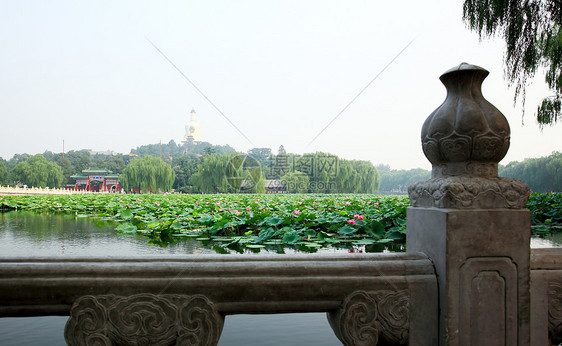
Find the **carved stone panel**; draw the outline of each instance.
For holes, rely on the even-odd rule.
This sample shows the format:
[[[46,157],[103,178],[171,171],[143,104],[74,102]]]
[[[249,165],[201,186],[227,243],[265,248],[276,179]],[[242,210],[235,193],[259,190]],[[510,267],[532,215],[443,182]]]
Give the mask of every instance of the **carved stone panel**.
[[[65,328],[65,339],[69,345],[217,345],[220,336],[225,318],[219,314],[214,304],[203,296],[137,294],[125,297],[113,295],[89,296],[81,297],[73,304],[68,322]]]
[[[562,284],[559,282],[550,282],[548,286],[548,311],[549,329],[548,327],[549,334],[549,338],[553,346],[554,345],[558,345],[562,343]]]
[[[518,345],[518,326],[517,267],[509,257],[478,257],[468,259],[460,270],[460,321],[459,325],[460,345],[499,345]]]
[[[450,176],[445,178],[433,178],[429,180],[416,182],[409,186],[408,191],[411,202],[414,207],[429,207],[463,209],[490,209],[497,208],[520,209],[524,208],[528,200],[530,189],[523,181],[517,179],[507,178],[489,178],[458,176]],[[468,165],[466,167],[471,167],[476,170],[485,170],[488,166],[482,164],[472,166]],[[434,167],[434,171],[439,168]]]
[[[406,289],[401,291],[383,290],[370,292],[362,291],[357,291],[347,296],[344,301],[341,308],[334,312],[328,313],[328,319],[333,330],[342,343],[346,345],[363,345],[367,346],[384,345],[407,345],[409,338],[410,292]]]

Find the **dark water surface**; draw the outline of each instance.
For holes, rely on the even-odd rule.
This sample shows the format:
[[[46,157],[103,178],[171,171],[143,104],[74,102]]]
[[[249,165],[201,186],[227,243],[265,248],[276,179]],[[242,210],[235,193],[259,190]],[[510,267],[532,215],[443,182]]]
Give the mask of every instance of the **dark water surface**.
[[[122,256],[157,255],[217,254],[212,248],[206,248],[197,240],[183,239],[178,243],[162,247],[157,245],[149,246],[147,237],[140,235],[120,235],[114,231],[112,223],[65,215],[38,214],[27,212],[0,213],[0,255],[5,256]],[[224,346],[231,345],[342,345],[333,333],[324,313],[308,313],[302,314],[250,315],[237,315],[227,316],[219,344]],[[46,317],[0,318],[0,345],[65,345],[64,336],[64,327],[68,317],[48,316]],[[331,249],[325,252],[335,252],[340,250]]]

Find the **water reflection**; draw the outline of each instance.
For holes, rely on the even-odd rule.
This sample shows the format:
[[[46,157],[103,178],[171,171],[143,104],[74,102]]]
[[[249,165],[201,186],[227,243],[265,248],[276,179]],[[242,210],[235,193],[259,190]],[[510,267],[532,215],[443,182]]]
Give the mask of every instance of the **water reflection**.
[[[293,253],[351,253],[374,252],[396,252],[405,251],[404,245],[384,244],[374,244],[363,246],[353,245],[350,241],[341,243],[336,247],[312,247],[305,244],[288,245],[284,244],[269,244],[262,248],[249,248],[242,244],[235,244],[225,245],[232,240],[224,238],[224,242],[204,241],[183,237],[151,238],[141,234],[123,234],[115,231],[116,221],[70,215],[42,214],[26,211],[12,211],[5,213],[0,213],[0,252],[5,256],[56,256],[65,255],[88,256],[127,256],[144,255],[227,254],[276,253],[280,254]]]
[[[130,235],[124,235],[117,233],[114,229],[115,223],[111,221],[87,218],[68,215],[38,214],[31,212],[12,211],[7,213],[0,213],[0,253],[5,256],[58,256],[62,255],[83,256],[126,256],[167,254],[167,255],[216,253],[212,250],[201,246],[200,242],[190,239],[167,246],[150,245],[146,236],[134,234]]]
[[[13,211],[0,214],[0,253],[4,256],[59,256],[63,255],[80,256],[127,256],[150,255],[221,254],[261,254],[313,253],[401,252],[406,250],[404,245],[388,244],[372,244],[364,246],[353,245],[351,241],[341,243],[336,247],[312,247],[305,244],[290,245],[284,244],[269,244],[264,248],[249,248],[241,244],[225,245],[232,240],[224,238],[222,242],[200,240],[184,237],[152,238],[139,234],[123,234],[115,231],[116,222],[112,220],[66,215],[41,214],[25,211]],[[552,247],[562,247],[562,232],[552,236],[532,239],[531,248]]]

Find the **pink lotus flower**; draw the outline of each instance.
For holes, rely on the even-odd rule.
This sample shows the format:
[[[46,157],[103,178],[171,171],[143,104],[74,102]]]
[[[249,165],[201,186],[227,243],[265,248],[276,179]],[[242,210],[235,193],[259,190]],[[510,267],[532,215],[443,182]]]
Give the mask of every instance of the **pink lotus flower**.
[[[299,205],[302,205],[302,202],[298,202]]]
[[[357,220],[364,220],[364,216],[362,215],[357,215]]]
[[[351,205],[351,202],[347,201],[344,203],[347,205]]]
[[[220,206],[220,202],[219,202],[214,203],[218,206],[219,204]]]
[[[301,213],[302,212],[298,210],[294,210],[294,214],[296,215]]]
[[[251,210],[251,208],[249,207],[247,207],[247,211],[250,212]]]
[[[379,206],[379,203],[377,202],[373,204],[375,205],[373,206]]]
[[[237,216],[238,215],[241,213],[237,210],[234,210],[234,212]]]
[[[156,203],[156,206],[160,206],[160,204],[158,203]]]
[[[222,212],[224,210],[221,208],[219,208],[219,212]]]
[[[230,212],[230,208],[227,208],[227,211]]]
[[[209,203],[207,200],[206,204],[208,205]]]
[[[350,219],[346,222],[348,222],[348,224],[352,225],[356,223],[356,220],[354,219]]]

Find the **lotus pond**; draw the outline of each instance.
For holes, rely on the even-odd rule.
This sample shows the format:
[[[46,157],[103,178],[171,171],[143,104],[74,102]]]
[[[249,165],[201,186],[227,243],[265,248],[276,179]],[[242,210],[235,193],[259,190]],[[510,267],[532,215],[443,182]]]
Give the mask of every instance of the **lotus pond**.
[[[408,196],[387,196],[363,194],[325,195],[296,194],[292,195],[251,195],[247,194],[199,195],[173,194],[151,195],[83,194],[57,196],[53,195],[33,196],[0,196],[0,210],[32,211],[36,213],[61,214],[77,217],[88,217],[99,222],[105,222],[120,235],[142,235],[150,245],[167,246],[182,243],[187,239],[195,240],[219,253],[242,252],[266,250],[280,252],[291,249],[313,252],[323,248],[339,248],[358,251],[379,252],[385,248],[394,251],[404,251],[406,228],[406,210],[409,205]],[[562,194],[532,194],[527,207],[531,210],[534,235],[540,237],[550,236],[559,232],[562,221]]]
[[[149,244],[165,246],[178,243],[182,239],[194,239],[214,248],[216,252],[230,252],[259,251],[265,249],[278,252],[285,248],[290,248],[313,252],[320,248],[366,249],[366,251],[380,251],[386,247],[394,251],[403,250],[406,228],[406,209],[409,204],[408,197],[368,195],[182,195],[175,194],[157,195],[135,195],[90,194],[86,195],[44,196],[0,196],[0,205],[3,210],[24,210],[51,214],[56,213],[72,215],[78,217],[87,216],[102,221],[112,221],[117,233],[141,235],[147,237]]]

